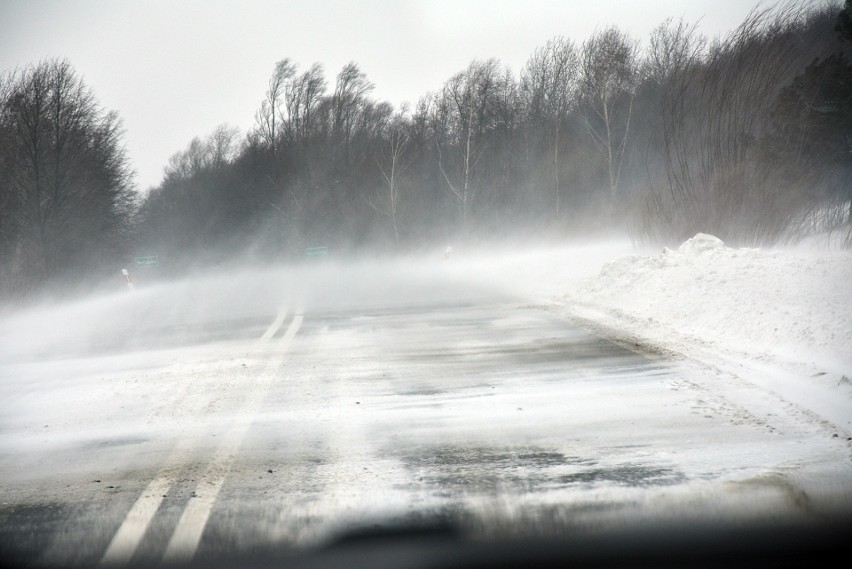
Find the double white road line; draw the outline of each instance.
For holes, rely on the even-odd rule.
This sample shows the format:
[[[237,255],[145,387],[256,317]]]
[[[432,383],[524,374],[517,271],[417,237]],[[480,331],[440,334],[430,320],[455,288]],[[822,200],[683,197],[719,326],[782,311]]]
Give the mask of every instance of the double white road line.
[[[275,344],[272,358],[265,367],[236,416],[235,420],[223,438],[204,474],[197,483],[195,495],[187,504],[168,543],[163,558],[164,562],[178,562],[191,560],[196,551],[214,503],[229,472],[235,456],[256,414],[259,410],[303,321],[303,311],[297,311],[285,333]],[[165,496],[173,485],[177,469],[170,466],[183,464],[194,446],[194,438],[188,437],[177,444],[167,461],[165,466],[149,484],[130,510],[106,550],[100,561],[101,566],[123,566],[130,562]],[[272,339],[286,320],[287,309],[280,311],[258,342],[258,348]]]

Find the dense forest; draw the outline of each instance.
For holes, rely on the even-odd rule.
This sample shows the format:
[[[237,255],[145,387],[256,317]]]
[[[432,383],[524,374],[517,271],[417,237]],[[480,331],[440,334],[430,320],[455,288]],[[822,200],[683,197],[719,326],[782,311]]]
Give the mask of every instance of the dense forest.
[[[223,124],[170,158],[161,183],[143,194],[135,192],[118,116],[102,109],[67,60],[51,60],[7,73],[0,80],[0,296],[30,295],[38,283],[115,273],[136,255],[159,255],[162,273],[230,258],[281,260],[303,257],[305,247],[324,246],[341,253],[458,247],[478,239],[529,237],[564,239],[621,231],[644,243],[675,244],[701,230],[734,245],[770,245],[793,242],[811,234],[833,232],[852,242],[852,3],[817,5],[795,3],[755,9],[739,27],[721,38],[705,38],[687,21],[666,20],[641,42],[614,26],[601,29],[582,42],[556,37],[535,50],[517,74],[494,59],[474,61],[412,105],[398,108],[372,97],[374,86],[354,61],[330,79],[319,62],[306,68],[286,58],[275,65],[251,130],[245,134]]]

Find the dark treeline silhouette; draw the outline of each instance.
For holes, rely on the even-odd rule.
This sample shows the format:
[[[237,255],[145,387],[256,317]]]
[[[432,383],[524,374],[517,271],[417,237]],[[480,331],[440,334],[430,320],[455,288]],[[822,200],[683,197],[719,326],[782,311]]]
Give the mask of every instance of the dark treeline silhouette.
[[[852,190],[852,74],[847,58],[849,30],[833,9],[804,12],[800,6],[790,4],[780,9],[753,12],[743,24],[722,41],[706,46],[684,25],[656,30],[653,46],[680,46],[659,89],[660,117],[655,147],[662,159],[662,166],[649,175],[648,191],[638,217],[639,235],[659,239],[686,238],[700,228],[735,243],[763,245],[793,240],[809,233],[839,228],[849,231]]]
[[[21,296],[52,282],[64,281],[69,285],[83,276],[113,274],[127,253],[132,235],[132,217],[135,203],[130,170],[121,143],[121,125],[116,115],[100,108],[94,96],[66,60],[42,62],[0,77],[0,296]]]
[[[45,125],[31,132],[28,102],[36,98],[35,77],[45,75],[47,83],[65,63],[46,63],[5,78],[0,122],[3,286],[20,285],[95,261],[108,264],[118,254],[160,255],[165,271],[240,256],[272,261],[303,256],[305,247],[327,246],[339,252],[439,248],[481,238],[523,236],[585,236],[617,228],[644,242],[674,244],[702,230],[733,244],[770,245],[832,230],[852,235],[852,33],[850,1],[812,6],[797,2],[753,11],[739,27],[722,38],[705,39],[687,22],[669,20],[660,25],[643,45],[615,26],[600,29],[581,44],[558,36],[535,50],[517,76],[495,59],[474,61],[414,104],[397,109],[372,97],[374,86],[355,62],[330,79],[320,63],[304,68],[286,58],[275,66],[253,127],[246,135],[224,125],[172,156],[161,183],[148,191],[130,221],[125,160],[117,141],[115,116],[101,113],[86,90],[80,113],[88,117],[79,135],[100,144],[72,144],[64,156],[54,135],[56,95],[47,95]],[[59,181],[62,168],[76,173]],[[48,193],[59,184],[65,197]]]

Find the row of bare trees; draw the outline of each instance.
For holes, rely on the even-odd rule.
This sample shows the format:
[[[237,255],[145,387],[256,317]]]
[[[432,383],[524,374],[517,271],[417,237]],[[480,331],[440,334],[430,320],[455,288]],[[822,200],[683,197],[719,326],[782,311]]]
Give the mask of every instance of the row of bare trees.
[[[622,228],[641,240],[674,243],[702,230],[734,243],[770,244],[828,230],[852,231],[852,67],[848,64],[852,35],[849,0],[844,5],[792,3],[755,11],[732,33],[709,41],[687,22],[669,20],[657,28],[644,46],[614,25],[597,31],[580,44],[559,36],[536,49],[517,76],[495,59],[473,61],[411,107],[396,108],[373,97],[374,87],[358,64],[349,63],[330,81],[319,63],[304,69],[286,58],[275,65],[253,129],[243,134],[225,125],[191,143],[168,162],[162,180],[134,211],[128,164],[120,142],[120,123],[115,115],[104,111],[66,61],[47,61],[3,76],[0,88],[0,285],[20,289],[67,274],[107,266],[126,253],[156,254],[165,262],[192,259],[202,263],[250,252],[266,259],[297,256],[309,245],[328,245],[338,249],[434,247],[476,237],[539,233],[563,235]]]
[[[27,293],[35,288],[63,278],[67,284],[80,274],[95,274],[112,269],[128,250],[134,202],[131,175],[121,141],[121,125],[117,116],[100,108],[94,96],[66,60],[49,60],[3,75],[0,79],[0,296]]]
[[[235,250],[258,249],[265,255],[298,255],[302,248],[316,243],[343,248],[432,245],[476,236],[538,231],[576,234],[608,228],[628,229],[639,240],[673,243],[704,230],[734,243],[771,244],[834,227],[849,231],[851,124],[843,97],[849,95],[850,69],[843,58],[849,47],[835,31],[841,6],[788,3],[776,8],[758,8],[729,35],[709,41],[687,22],[668,20],[655,29],[645,47],[614,25],[598,30],[580,45],[558,36],[535,51],[517,76],[495,59],[474,61],[412,107],[398,109],[372,98],[373,84],[354,62],[344,66],[330,86],[319,63],[304,70],[286,58],[275,66],[253,130],[244,137],[224,168],[210,166],[196,175],[174,176],[174,165],[142,208],[142,238],[159,250],[220,244]],[[193,142],[178,162],[193,154]],[[185,233],[170,243],[171,232]]]
[[[843,47],[831,32],[838,12],[808,10],[803,4],[786,4],[781,8],[756,10],[730,35],[710,45],[685,24],[662,26],[652,37],[652,61],[663,62],[660,99],[660,153],[664,164],[656,178],[651,180],[644,213],[640,220],[642,235],[652,238],[685,238],[698,228],[746,244],[765,244],[798,238],[820,212],[835,211],[838,197],[848,207],[852,196],[850,122],[852,107],[848,107],[852,73],[847,65],[837,78],[822,77],[821,87],[814,83],[793,97],[792,86],[814,57],[841,54]],[[836,117],[836,133],[823,131],[820,136],[847,138],[833,157],[831,151],[813,152],[806,148],[804,136],[825,112]],[[818,94],[828,79],[847,94],[837,93],[834,102]],[[823,219],[822,230],[832,227],[830,219]],[[828,168],[834,161],[840,170]]]
[[[565,38],[555,38],[534,53],[518,79],[495,59],[475,61],[446,81],[442,88],[421,98],[414,109],[393,107],[370,97],[373,86],[354,62],[341,69],[331,90],[319,63],[302,72],[290,59],[276,64],[252,131],[245,137],[227,172],[210,166],[201,173],[191,166],[204,142],[197,139],[173,158],[162,184],[151,192],[141,211],[142,236],[150,249],[175,248],[167,242],[174,231],[186,233],[174,242],[208,248],[221,227],[231,227],[229,247],[253,246],[280,254],[297,254],[301,247],[322,242],[347,247],[385,242],[398,246],[458,239],[483,231],[522,230],[543,220],[548,227],[572,224],[565,221],[598,212],[608,215],[626,152],[633,85],[622,84],[625,68],[636,65],[637,44],[615,28],[607,28],[578,48]],[[204,207],[194,200],[230,203],[221,193],[229,191],[243,203],[238,212],[252,210],[248,218],[227,207]],[[198,215],[207,215],[206,227]]]

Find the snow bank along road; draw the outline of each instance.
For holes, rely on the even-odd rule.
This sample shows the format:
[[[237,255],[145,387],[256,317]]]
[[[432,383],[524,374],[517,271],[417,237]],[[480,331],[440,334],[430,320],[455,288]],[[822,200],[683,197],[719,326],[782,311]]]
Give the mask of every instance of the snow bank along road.
[[[556,534],[669,519],[690,521],[809,520],[822,524],[849,514],[852,504],[852,467],[849,434],[834,423],[740,377],[620,341],[616,334],[589,331],[564,314],[465,281],[437,267],[419,271],[389,266],[336,268],[322,265],[293,275],[162,286],[9,319],[0,333],[5,345],[0,372],[0,543],[4,559],[38,564],[125,565],[217,558],[224,553],[273,552],[314,544],[341,530],[388,519],[411,520],[430,515],[456,518],[472,531],[487,534]]]

